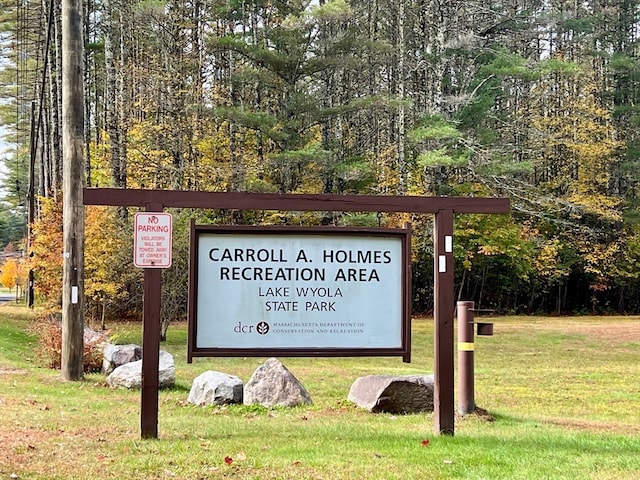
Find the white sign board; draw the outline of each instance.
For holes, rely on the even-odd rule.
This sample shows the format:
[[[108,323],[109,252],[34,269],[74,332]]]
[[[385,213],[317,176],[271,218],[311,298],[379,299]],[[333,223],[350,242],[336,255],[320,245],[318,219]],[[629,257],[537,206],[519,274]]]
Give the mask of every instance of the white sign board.
[[[407,230],[383,233],[357,232],[353,229],[340,232],[321,233],[318,229],[308,232],[298,228],[288,232],[281,230],[269,234],[264,228],[256,231],[226,229],[217,231],[211,229],[196,233],[196,259],[192,258],[192,269],[190,303],[195,333],[193,351],[216,349],[230,350],[235,349],[362,349],[404,352],[406,336],[406,304]]]
[[[150,212],[139,212],[135,214],[134,227],[134,266],[141,268],[167,268],[171,266],[172,260],[172,217],[170,213]]]

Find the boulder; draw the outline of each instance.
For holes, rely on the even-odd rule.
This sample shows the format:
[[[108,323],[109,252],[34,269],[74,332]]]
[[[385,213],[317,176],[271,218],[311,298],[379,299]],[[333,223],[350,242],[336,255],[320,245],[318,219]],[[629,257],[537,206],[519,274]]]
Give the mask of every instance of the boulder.
[[[246,405],[258,404],[266,407],[277,406],[284,406],[291,407],[313,403],[308,392],[295,376],[278,360],[274,358],[270,358],[263,364],[257,368],[250,379],[244,387],[244,394],[243,403]]]
[[[206,371],[194,379],[187,401],[190,403],[198,405],[220,405],[242,403],[243,397],[243,381],[238,377],[215,371]]]
[[[429,375],[394,376],[386,375],[373,375],[358,378],[352,385],[348,395],[348,400],[360,407],[375,413],[384,412],[400,414],[427,412],[433,411],[434,376]]]
[[[142,348],[136,344],[116,345],[108,343],[105,346],[103,350],[103,363],[102,370],[103,374],[108,375],[119,366],[136,361],[141,360],[142,356]]]
[[[85,345],[99,346],[103,347],[108,344],[107,340],[110,332],[107,330],[100,331],[96,331],[85,324],[83,332],[83,341]]]
[[[106,381],[109,386],[113,388],[120,387],[131,388],[140,388],[142,380],[142,360],[133,362],[122,365],[116,368],[112,373],[107,376]],[[172,355],[161,349],[159,356],[159,387],[165,387],[173,385],[176,377],[175,364]]]

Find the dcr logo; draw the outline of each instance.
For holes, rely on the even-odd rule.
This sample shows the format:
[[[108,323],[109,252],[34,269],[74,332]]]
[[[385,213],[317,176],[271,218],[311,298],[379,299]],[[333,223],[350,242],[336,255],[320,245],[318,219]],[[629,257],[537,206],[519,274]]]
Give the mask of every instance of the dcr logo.
[[[269,332],[270,328],[269,324],[265,321],[261,321],[256,325],[250,325],[244,324],[240,322],[233,328],[234,332],[238,334],[249,334],[254,332],[254,331],[261,335],[265,335]]]

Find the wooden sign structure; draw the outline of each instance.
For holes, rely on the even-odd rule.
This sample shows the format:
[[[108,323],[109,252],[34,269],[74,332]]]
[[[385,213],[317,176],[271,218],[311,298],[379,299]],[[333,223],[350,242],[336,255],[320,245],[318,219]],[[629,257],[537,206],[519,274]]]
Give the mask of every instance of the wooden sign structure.
[[[454,213],[474,213],[497,214],[510,212],[510,201],[506,198],[345,195],[279,194],[236,192],[214,192],[97,188],[84,188],[84,205],[123,206],[140,207],[149,212],[162,212],[165,207],[184,208],[254,210],[380,212],[389,213],[401,212],[434,214],[434,431],[438,434],[453,435],[455,415],[454,392],[454,311],[455,307],[453,249],[453,227]],[[161,270],[144,268],[143,344],[141,410],[141,438],[158,438],[158,376],[160,325]]]

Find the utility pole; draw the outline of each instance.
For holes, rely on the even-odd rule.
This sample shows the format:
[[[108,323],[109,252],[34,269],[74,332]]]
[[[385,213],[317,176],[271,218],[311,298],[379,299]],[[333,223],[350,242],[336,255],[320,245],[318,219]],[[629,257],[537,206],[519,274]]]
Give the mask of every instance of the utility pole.
[[[84,184],[84,111],[83,66],[84,52],[82,18],[82,0],[62,0],[62,129],[63,151],[63,250],[62,325],[62,350],[61,367],[62,375],[65,380],[79,380],[83,377],[84,289],[84,209],[82,196]]]

